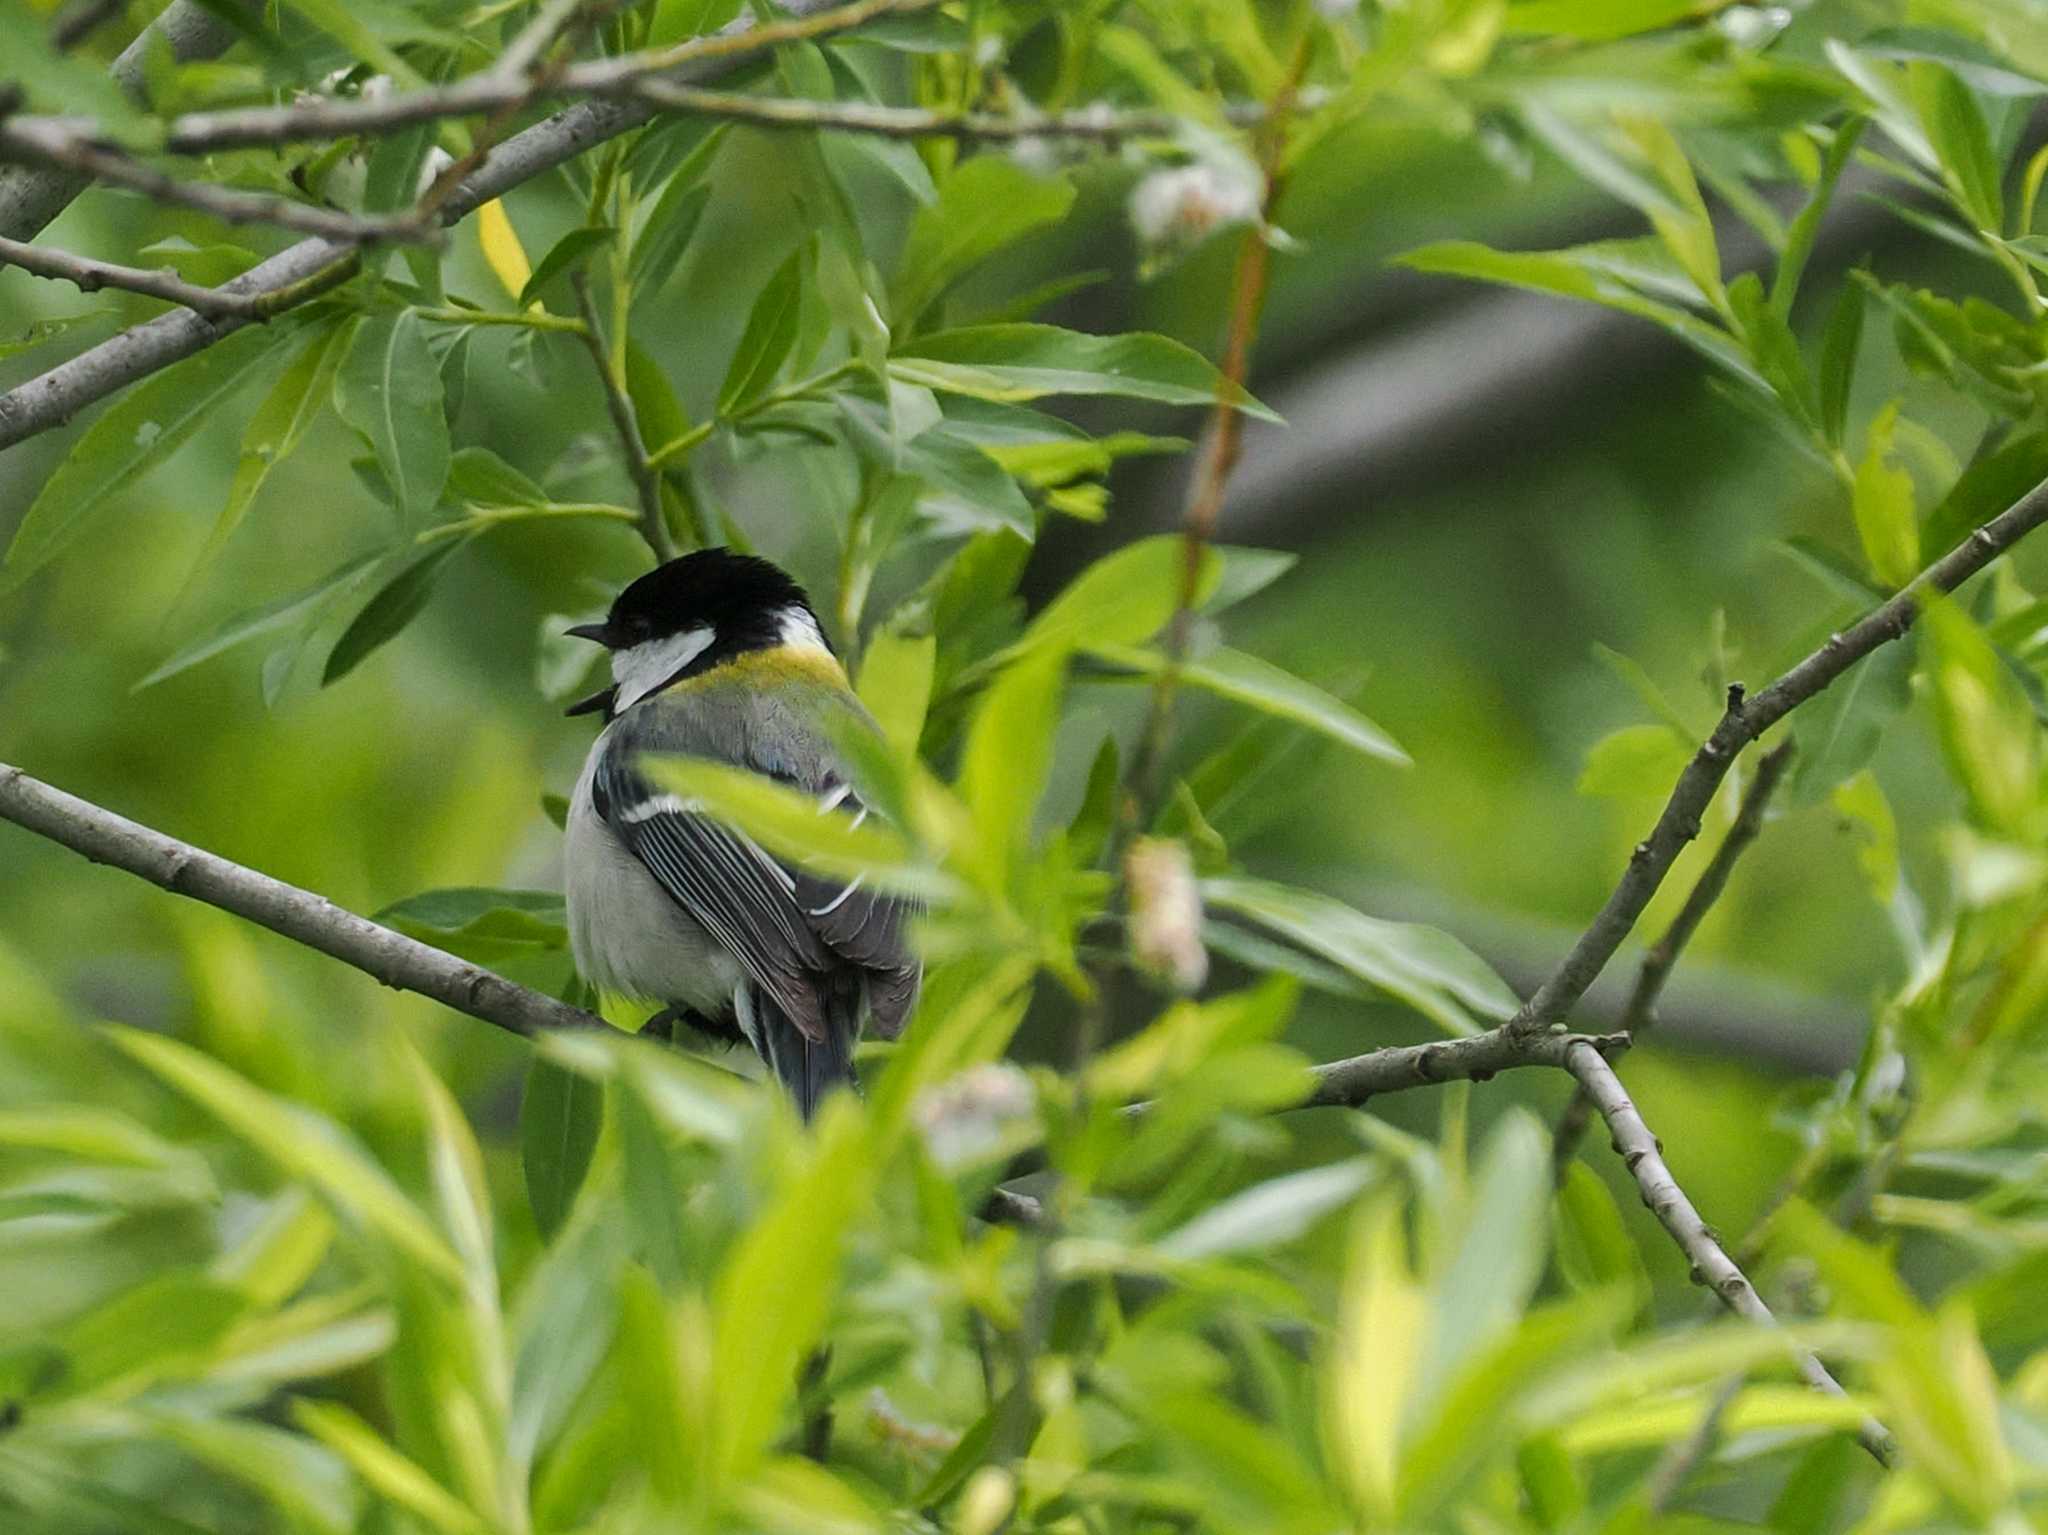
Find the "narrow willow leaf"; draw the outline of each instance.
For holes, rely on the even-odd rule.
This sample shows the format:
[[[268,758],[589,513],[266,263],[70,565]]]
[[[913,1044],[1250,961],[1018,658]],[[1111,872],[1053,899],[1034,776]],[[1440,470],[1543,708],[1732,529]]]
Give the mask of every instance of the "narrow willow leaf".
[[[727,414],[767,392],[796,342],[805,276],[802,249],[792,252],[771,276],[753,306],[717,398],[720,414]]]
[[[1040,612],[1030,625],[1016,648],[1135,645],[1154,636],[1169,622],[1178,603],[1185,573],[1186,545],[1178,535],[1159,535],[1128,544],[1090,565]],[[1207,549],[1194,595],[1198,605],[1214,590],[1222,561]]]
[[[249,327],[148,379],[122,398],[81,435],[62,464],[46,479],[13,536],[0,573],[0,589],[16,586],[78,538],[107,501],[169,457],[218,411],[224,399],[254,378],[259,361],[287,338],[279,327]]]
[[[1210,1207],[1157,1241],[1157,1250],[1171,1257],[1187,1260],[1213,1257],[1248,1249],[1269,1250],[1299,1238],[1323,1217],[1351,1202],[1378,1174],[1378,1165],[1372,1159],[1356,1158],[1274,1178],[1254,1185]]]
[[[489,449],[479,446],[467,446],[452,454],[445,487],[451,498],[475,505],[540,507],[548,504],[550,498],[542,487]]]
[[[337,413],[369,443],[401,517],[412,523],[422,519],[439,497],[447,475],[451,452],[439,369],[428,344],[424,322],[411,310],[371,316],[360,325],[336,376],[334,398]]]
[[[525,289],[532,276],[531,264],[501,200],[495,198],[480,206],[477,215],[478,239],[487,264],[508,296],[516,299]]]
[[[1514,993],[1479,956],[1450,934],[1428,926],[1375,919],[1325,895],[1264,881],[1232,876],[1203,882],[1204,899],[1211,907],[1238,914],[1279,935],[1373,987],[1411,1005],[1450,1034],[1476,1033],[1472,1014],[1505,1018],[1520,1004]]]
[[[172,677],[250,639],[292,627],[307,619],[333,599],[367,580],[380,563],[379,555],[369,554],[351,560],[307,588],[250,611],[234,615],[201,638],[180,650],[135,684],[137,691]]]
[[[1920,565],[1919,527],[1912,476],[1895,460],[1895,436],[1899,423],[1897,401],[1882,409],[1870,424],[1865,454],[1857,466],[1852,488],[1853,513],[1865,556],[1874,575],[1888,588],[1896,589],[1912,579]]]
[[[1852,280],[1844,282],[1824,328],[1818,365],[1818,390],[1823,434],[1829,445],[1839,448],[1844,440],[1849,402],[1862,335],[1866,289],[1860,282]]]
[[[1994,452],[1970,464],[1928,516],[1922,532],[1924,558],[1935,559],[1949,552],[1976,528],[2010,506],[2048,476],[2048,432],[2035,431],[2010,438]]]
[[[1594,744],[1589,750],[1576,787],[1580,794],[1602,797],[1623,797],[1666,793],[1693,754],[1693,743],[1683,734],[1667,724],[1643,724],[1619,728]]]
[[[515,307],[525,310],[538,302],[544,289],[555,279],[564,275],[615,239],[617,231],[609,226],[580,226],[567,232],[546,252],[534,267],[516,296]]]
[[[1952,772],[1964,788],[1977,821],[1992,832],[2027,840],[2039,819],[2041,780],[2040,731],[2027,698],[1982,631],[1957,604],[1945,598],[1927,601],[1923,622],[1928,638],[1928,663],[1940,739]]]
[[[710,160],[725,137],[721,128],[707,136],[677,170],[658,202],[642,221],[629,253],[628,268],[636,301],[661,292],[687,250],[708,205],[712,188],[704,174]]]
[[[1181,405],[1211,406],[1219,399],[1259,419],[1277,421],[1279,417],[1191,349],[1164,336],[1142,333],[1101,337],[1048,325],[1018,322],[947,330],[920,338],[891,357],[888,366],[891,377],[940,391],[1000,402],[1021,402],[1053,395],[1115,395]]]
[[[452,537],[406,555],[386,567],[377,590],[345,628],[324,661],[320,680],[324,687],[338,681],[404,629],[424,606],[442,567],[468,540]]]
[[[490,1526],[418,1465],[395,1448],[351,1409],[334,1402],[319,1402],[301,1398],[292,1403],[292,1414],[300,1427],[340,1455],[373,1490],[442,1535],[490,1535]]]
[[[603,1085],[538,1054],[529,1065],[522,1098],[519,1125],[521,1160],[529,1201],[543,1240],[551,1240],[562,1226],[589,1169],[603,1117]]]
[[[1380,727],[1346,703],[1302,679],[1247,653],[1217,648],[1181,666],[1181,681],[1308,728],[1364,755],[1402,766],[1413,765],[1406,752]],[[1165,668],[1165,657],[1158,652],[1131,647],[1107,647],[1090,644],[1087,652],[1147,676],[1156,676]]]
[[[1906,78],[1920,121],[1940,162],[1943,178],[1960,207],[1982,231],[1997,234],[2003,230],[2004,214],[2000,164],[1992,146],[1989,128],[1974,95],[1950,69],[1929,60],[1915,60],[1906,66]]]
[[[905,756],[915,755],[929,705],[936,658],[936,639],[929,634],[912,634],[891,626],[872,636],[862,656],[858,685],[859,695],[892,747]]]
[[[327,405],[336,372],[351,343],[357,320],[347,316],[313,337],[286,370],[245,428],[228,500],[196,564],[203,565],[215,555],[238,528],[270,472],[295,449],[310,424]]]
[[[341,1209],[433,1273],[455,1281],[461,1275],[460,1261],[422,1213],[364,1151],[330,1122],[258,1088],[222,1064],[179,1042],[133,1029],[110,1029],[107,1036],[130,1057],[216,1116],[234,1132],[289,1173],[319,1188]]]
[[[957,280],[982,261],[1035,229],[1059,222],[1073,205],[1074,189],[1065,179],[1037,175],[1006,156],[988,153],[963,162],[939,184],[937,202],[918,211],[907,238],[890,299],[896,325],[908,329]]]

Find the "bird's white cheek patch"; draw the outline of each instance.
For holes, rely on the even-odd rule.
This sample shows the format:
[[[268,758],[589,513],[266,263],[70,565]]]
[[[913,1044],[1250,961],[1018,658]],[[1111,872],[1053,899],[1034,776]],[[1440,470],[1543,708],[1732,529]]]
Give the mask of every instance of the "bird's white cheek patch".
[[[620,712],[667,684],[679,672],[712,644],[716,634],[712,628],[705,626],[681,631],[665,638],[614,652],[612,658],[612,674],[618,689],[613,712]]]

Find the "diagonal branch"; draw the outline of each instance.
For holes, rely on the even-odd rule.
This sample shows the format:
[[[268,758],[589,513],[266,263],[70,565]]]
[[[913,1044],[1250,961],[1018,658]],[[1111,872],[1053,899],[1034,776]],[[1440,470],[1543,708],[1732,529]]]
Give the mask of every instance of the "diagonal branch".
[[[1894,596],[1827,641],[1754,696],[1737,684],[1730,687],[1724,717],[1682,772],[1650,836],[1636,846],[1624,874],[1600,912],[1557,969],[1504,1026],[1514,1033],[1538,1033],[1561,1022],[1614,955],[1686,846],[1700,834],[1702,816],[1740,751],[1772,726],[1834,682],[1856,662],[1903,635],[1916,622],[1921,601],[1930,594],[1950,592],[2048,519],[2048,483],[2043,483],[1983,525]]]
[[[663,510],[659,475],[650,462],[648,450],[639,426],[638,414],[624,381],[613,367],[585,275],[578,271],[571,280],[583,324],[579,335],[591,357],[635,490],[640,509],[639,531],[659,563],[673,558],[677,552]]]
[[[193,313],[164,315],[110,338],[0,396],[0,450],[64,423],[79,410],[226,337],[241,322],[208,320]],[[641,102],[582,102],[517,133],[496,146],[437,209],[443,225],[452,224],[494,198],[651,119],[655,109]],[[821,29],[828,20],[843,28],[872,14],[872,4],[830,8],[821,0],[787,0],[789,19],[770,28],[742,19],[700,44],[722,43],[725,52],[706,52],[679,67],[679,76],[692,80],[718,79],[752,57],[740,44],[755,46],[764,35],[780,40],[799,22]],[[315,238],[290,247],[224,285],[233,292],[262,296],[287,293],[349,254],[349,246]]]
[[[1619,1079],[1599,1051],[1576,1042],[1567,1051],[1564,1063],[1607,1123],[1616,1150],[1634,1178],[1645,1203],[1690,1262],[1693,1281],[1708,1288],[1735,1314],[1770,1326],[1776,1318],[1691,1203],[1663,1160],[1661,1144],[1648,1128]],[[1839,1383],[1815,1355],[1800,1349],[1794,1359],[1803,1378],[1815,1389],[1829,1395],[1845,1395]],[[1882,1465],[1893,1465],[1897,1453],[1888,1431],[1867,1418],[1858,1431],[1858,1440]]]
[[[387,986],[416,993],[498,1027],[529,1037],[550,1029],[609,1028],[595,1016],[358,916],[321,897],[191,846],[38,781],[17,768],[0,763],[0,818],[169,890],[218,907],[364,971]]]
[[[1656,1003],[1679,957],[1711,907],[1720,897],[1739,857],[1759,833],[1768,804],[1791,761],[1795,745],[1789,739],[1765,755],[1722,842],[1663,936],[1645,954],[1634,986],[1620,1020],[1620,1030],[1633,1040],[1656,1024]],[[1560,1177],[1572,1157],[1590,1119],[1593,1105],[1583,1089],[1576,1094],[1560,1118],[1554,1136],[1553,1160]]]
[[[45,278],[71,282],[86,294],[111,287],[170,301],[205,316],[260,321],[269,317],[263,303],[254,297],[188,283],[169,272],[110,263],[48,247],[29,244],[0,236],[0,266],[10,265]]]

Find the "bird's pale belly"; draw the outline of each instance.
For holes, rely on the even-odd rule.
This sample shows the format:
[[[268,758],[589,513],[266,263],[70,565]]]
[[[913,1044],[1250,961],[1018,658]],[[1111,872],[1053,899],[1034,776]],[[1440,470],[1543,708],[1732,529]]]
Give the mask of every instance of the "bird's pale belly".
[[[594,986],[642,1001],[687,1007],[713,1019],[731,1016],[734,994],[745,974],[736,960],[680,908],[639,861],[628,852],[593,810],[587,775],[577,787],[565,828],[566,898],[572,951],[580,975]]]

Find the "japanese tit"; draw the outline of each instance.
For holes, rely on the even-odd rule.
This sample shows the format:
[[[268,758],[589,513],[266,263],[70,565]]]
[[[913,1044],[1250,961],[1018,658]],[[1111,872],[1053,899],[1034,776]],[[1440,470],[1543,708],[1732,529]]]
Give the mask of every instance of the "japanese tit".
[[[643,776],[638,761],[647,754],[688,755],[748,769],[818,796],[820,805],[864,816],[833,743],[849,716],[872,729],[800,586],[771,562],[714,547],[668,562],[623,589],[604,620],[567,631],[609,649],[613,683],[568,711],[606,716],[572,795],[565,833],[565,884],[573,955],[583,979],[601,989],[652,1004],[715,1040],[750,1045],[809,1118],[828,1088],[853,1081],[852,1052],[865,1020],[882,1037],[895,1037],[915,1002],[921,970],[907,943],[907,911],[897,900],[791,867]]]

